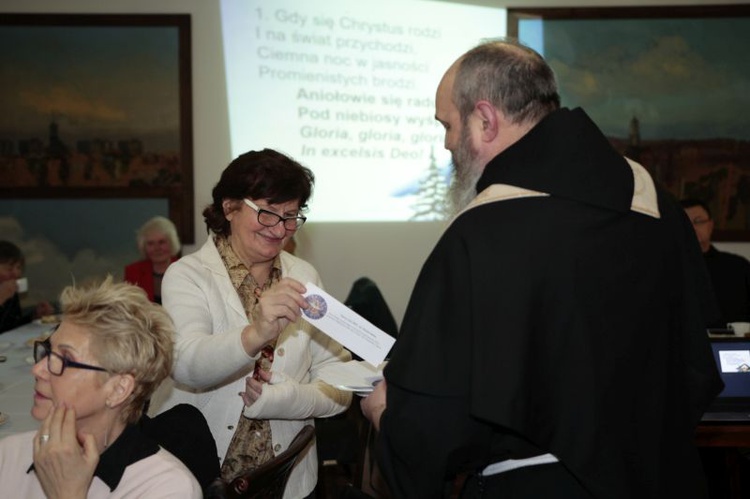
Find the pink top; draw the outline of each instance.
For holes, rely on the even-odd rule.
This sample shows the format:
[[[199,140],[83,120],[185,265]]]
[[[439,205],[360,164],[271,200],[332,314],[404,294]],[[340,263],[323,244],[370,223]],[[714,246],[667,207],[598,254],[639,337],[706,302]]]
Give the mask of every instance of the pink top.
[[[189,498],[200,499],[202,495],[200,486],[189,470],[174,456],[161,447],[158,452],[127,466],[119,484],[113,491],[99,478],[95,476],[88,491],[87,499],[109,498]],[[28,471],[33,461],[33,439],[36,433],[32,431],[9,436],[0,441],[0,491],[13,491],[13,496],[28,499],[45,499],[46,497],[34,471]]]

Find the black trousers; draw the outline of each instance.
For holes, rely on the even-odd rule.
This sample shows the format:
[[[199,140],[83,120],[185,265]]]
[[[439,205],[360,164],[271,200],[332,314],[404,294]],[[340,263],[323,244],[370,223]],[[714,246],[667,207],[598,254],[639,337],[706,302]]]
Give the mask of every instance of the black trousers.
[[[526,467],[486,477],[481,477],[475,474],[468,477],[461,492],[460,499],[494,498],[513,499],[593,499],[592,495],[584,489],[578,481],[559,463],[552,463]]]

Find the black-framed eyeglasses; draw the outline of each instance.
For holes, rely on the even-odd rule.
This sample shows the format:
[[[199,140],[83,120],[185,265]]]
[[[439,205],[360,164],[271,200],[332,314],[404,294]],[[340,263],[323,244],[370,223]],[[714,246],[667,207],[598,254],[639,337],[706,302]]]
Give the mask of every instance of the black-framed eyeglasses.
[[[292,217],[283,217],[277,214],[259,207],[249,199],[245,198],[243,200],[247,205],[258,213],[258,222],[262,225],[268,227],[275,227],[279,222],[283,222],[284,228],[291,231],[299,229],[306,222],[306,217],[299,215]]]
[[[50,373],[57,376],[61,376],[66,368],[75,368],[84,369],[107,372],[105,368],[98,366],[94,366],[73,361],[51,350],[51,344],[49,339],[34,342],[34,359],[36,363],[47,357],[47,368]]]

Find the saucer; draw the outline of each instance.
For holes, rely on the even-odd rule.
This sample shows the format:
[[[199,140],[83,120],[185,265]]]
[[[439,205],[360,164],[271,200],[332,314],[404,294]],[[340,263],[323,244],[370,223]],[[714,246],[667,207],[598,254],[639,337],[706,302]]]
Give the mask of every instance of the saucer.
[[[49,315],[45,315],[38,319],[33,320],[32,322],[37,325],[50,325],[50,326],[59,324],[61,322],[62,316],[61,314],[53,314]]]

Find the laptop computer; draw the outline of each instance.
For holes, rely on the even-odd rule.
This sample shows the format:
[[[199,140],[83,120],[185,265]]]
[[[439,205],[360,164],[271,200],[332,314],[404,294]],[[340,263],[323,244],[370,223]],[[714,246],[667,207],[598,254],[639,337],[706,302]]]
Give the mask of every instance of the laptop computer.
[[[723,391],[719,394],[701,419],[706,422],[716,421],[745,422],[750,423],[750,338],[732,336],[734,337],[712,337],[710,341],[715,361],[725,386]]]

